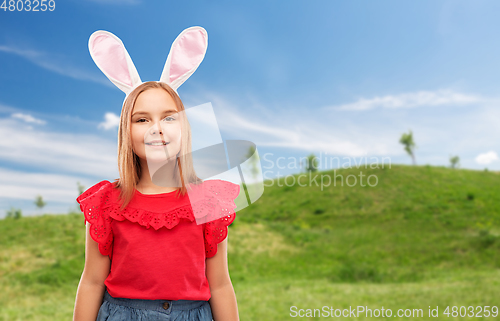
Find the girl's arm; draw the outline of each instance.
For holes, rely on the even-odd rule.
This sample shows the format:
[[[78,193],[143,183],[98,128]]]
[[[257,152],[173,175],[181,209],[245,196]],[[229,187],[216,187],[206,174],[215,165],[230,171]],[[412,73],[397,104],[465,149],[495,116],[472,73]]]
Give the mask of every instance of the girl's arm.
[[[206,259],[206,270],[207,278],[210,287],[211,297],[209,301],[211,308],[214,321],[239,321],[239,318],[237,304],[235,293],[229,275],[227,261],[227,236],[218,246],[217,253],[212,257]]]
[[[98,243],[93,240],[90,235],[90,225],[87,221],[86,228],[85,265],[77,291],[74,310],[73,321],[95,321],[97,317],[99,309],[102,303],[105,287],[104,282],[110,271],[110,260],[108,256],[105,256],[100,253],[98,247]]]

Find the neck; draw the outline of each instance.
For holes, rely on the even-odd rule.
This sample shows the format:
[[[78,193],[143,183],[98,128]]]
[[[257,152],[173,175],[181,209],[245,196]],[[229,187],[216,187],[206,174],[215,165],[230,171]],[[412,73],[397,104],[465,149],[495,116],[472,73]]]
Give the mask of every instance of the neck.
[[[180,182],[180,173],[178,173],[178,168],[176,168],[177,159],[175,157],[164,162],[149,162],[146,160],[141,159],[141,176],[137,185],[137,189],[142,193],[145,194],[167,193],[175,190],[181,187]]]

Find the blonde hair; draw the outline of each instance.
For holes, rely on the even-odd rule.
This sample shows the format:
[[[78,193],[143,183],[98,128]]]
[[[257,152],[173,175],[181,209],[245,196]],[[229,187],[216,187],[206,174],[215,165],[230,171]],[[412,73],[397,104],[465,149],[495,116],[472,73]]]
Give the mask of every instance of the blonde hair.
[[[136,100],[140,93],[150,89],[157,88],[164,89],[173,99],[179,112],[183,112],[185,108],[178,94],[168,85],[162,82],[150,81],[141,84],[130,93],[124,103],[121,114],[118,135],[118,167],[120,178],[114,180],[115,188],[120,188],[121,211],[125,208],[131,200],[135,192],[135,190],[141,176],[141,167],[139,158],[133,151],[131,135],[131,116]],[[180,172],[181,187],[176,190],[177,197],[187,194],[188,188],[188,184],[192,183],[197,184],[203,181],[195,174],[191,153],[191,132],[187,118],[181,116],[181,148],[180,153],[181,157],[177,157],[174,172]]]

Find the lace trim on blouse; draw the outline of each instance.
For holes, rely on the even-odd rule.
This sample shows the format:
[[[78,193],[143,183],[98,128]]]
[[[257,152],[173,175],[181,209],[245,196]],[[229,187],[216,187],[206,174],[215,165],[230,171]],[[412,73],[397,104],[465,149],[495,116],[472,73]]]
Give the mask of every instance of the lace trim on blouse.
[[[93,240],[99,244],[99,251],[104,255],[111,255],[112,251],[113,235],[111,229],[111,219],[106,210],[111,204],[110,195],[112,184],[108,181],[103,181],[88,189],[77,198],[77,201],[80,205],[80,209],[84,214],[86,222],[87,220],[91,225],[90,230],[90,234]]]
[[[170,229],[178,225],[181,220],[192,222],[196,219],[198,223],[203,222],[205,248],[206,258],[213,257],[217,252],[217,244],[223,241],[227,236],[227,228],[235,219],[235,205],[234,200],[239,194],[241,186],[222,180],[206,180],[203,184],[204,189],[187,193],[191,203],[165,212],[159,213],[147,210],[134,208],[129,206],[121,212],[119,205],[114,199],[112,194],[114,187],[112,182],[103,181],[91,187],[76,199],[86,219],[91,225],[90,234],[93,240],[98,243],[101,254],[109,256],[112,252],[113,236],[110,223],[113,219],[120,221],[126,220],[137,223],[147,228],[153,227],[156,231],[163,227]],[[193,214],[192,202],[196,212]]]

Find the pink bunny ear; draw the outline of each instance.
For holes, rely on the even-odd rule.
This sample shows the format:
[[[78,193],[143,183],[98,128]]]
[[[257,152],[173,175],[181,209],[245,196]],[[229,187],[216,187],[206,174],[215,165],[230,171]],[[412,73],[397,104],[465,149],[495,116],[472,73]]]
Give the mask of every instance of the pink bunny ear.
[[[201,63],[205,55],[208,44],[208,35],[205,29],[201,27],[196,26],[185,29],[173,42],[162,73],[160,79],[160,81],[168,84],[175,90],[187,80],[191,76]]]
[[[96,31],[90,36],[88,46],[92,58],[98,67],[106,76],[113,83],[127,95],[138,85],[142,83],[138,73],[129,55],[122,42],[118,37],[111,33],[103,30]]]

